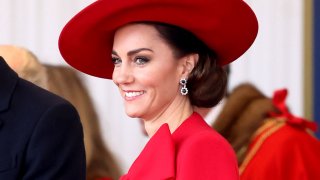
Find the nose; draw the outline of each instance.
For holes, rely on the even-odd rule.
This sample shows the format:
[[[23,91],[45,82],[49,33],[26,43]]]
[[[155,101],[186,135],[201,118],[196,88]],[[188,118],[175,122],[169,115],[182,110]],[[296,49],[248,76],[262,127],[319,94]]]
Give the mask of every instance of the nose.
[[[117,67],[114,67],[113,75],[112,77],[113,81],[116,85],[123,84],[127,84],[132,83],[134,79],[133,72],[132,68],[128,65],[124,63],[123,63]]]

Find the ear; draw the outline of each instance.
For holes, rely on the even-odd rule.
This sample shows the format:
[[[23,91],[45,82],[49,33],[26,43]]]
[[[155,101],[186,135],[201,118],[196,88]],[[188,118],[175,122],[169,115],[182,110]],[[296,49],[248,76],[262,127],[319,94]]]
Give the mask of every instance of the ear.
[[[193,53],[188,55],[184,57],[183,56],[182,63],[183,70],[182,72],[182,76],[187,78],[191,72],[197,64],[197,63],[199,59],[199,55],[197,53]]]

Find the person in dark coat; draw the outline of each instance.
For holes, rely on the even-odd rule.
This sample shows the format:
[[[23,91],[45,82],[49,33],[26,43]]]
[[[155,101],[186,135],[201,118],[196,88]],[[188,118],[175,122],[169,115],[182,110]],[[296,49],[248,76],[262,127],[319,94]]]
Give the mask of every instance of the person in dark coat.
[[[39,179],[44,180],[67,180],[74,179],[81,180],[85,179],[86,171],[86,165],[82,126],[76,109],[67,101],[27,81],[20,78],[6,63],[4,59],[0,55],[0,180],[14,180],[18,179],[31,180]]]

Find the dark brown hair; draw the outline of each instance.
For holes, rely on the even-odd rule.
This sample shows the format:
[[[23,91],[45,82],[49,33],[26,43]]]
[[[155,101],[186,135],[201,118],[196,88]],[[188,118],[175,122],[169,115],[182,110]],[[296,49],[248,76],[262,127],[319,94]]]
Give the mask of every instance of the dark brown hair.
[[[160,23],[147,22],[146,24],[153,25],[159,33],[162,38],[175,50],[175,57],[180,58],[190,54],[195,53],[199,55],[199,59],[196,65],[190,74],[188,80],[187,87],[189,91],[189,97],[192,105],[200,107],[212,107],[216,105],[222,98],[225,95],[227,82],[227,77],[226,73],[222,67],[217,65],[217,60],[216,55],[212,49],[211,49],[194,35],[194,34],[177,26]]]

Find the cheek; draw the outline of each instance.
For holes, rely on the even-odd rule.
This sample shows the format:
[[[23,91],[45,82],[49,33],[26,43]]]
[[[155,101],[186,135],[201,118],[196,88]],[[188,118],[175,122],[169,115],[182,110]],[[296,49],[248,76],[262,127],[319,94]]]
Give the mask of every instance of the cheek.
[[[159,81],[161,77],[158,76],[153,73],[149,72],[151,73],[143,72],[145,73],[140,73],[135,75],[135,83],[141,85],[146,88],[153,88],[157,86],[160,86],[158,85],[162,83],[159,83]]]
[[[139,79],[140,84],[143,84],[145,88],[149,88],[156,92],[166,96],[166,95],[170,96],[175,93],[177,88],[179,88],[179,80],[177,80],[176,76],[175,78],[172,72],[161,70],[159,68],[159,71],[151,73],[147,73],[142,76],[137,77],[136,80]]]

